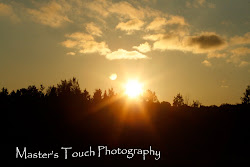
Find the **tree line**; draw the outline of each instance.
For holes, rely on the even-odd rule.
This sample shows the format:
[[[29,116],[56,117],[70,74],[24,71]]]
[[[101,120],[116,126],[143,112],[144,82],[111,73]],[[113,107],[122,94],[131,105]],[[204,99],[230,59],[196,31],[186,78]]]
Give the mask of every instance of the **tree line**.
[[[49,86],[46,91],[45,88],[41,83],[40,88],[38,88],[34,85],[30,86],[27,88],[22,88],[15,91],[14,90],[9,93],[8,89],[3,87],[0,93],[0,98],[2,102],[7,102],[11,99],[16,99],[21,97],[26,98],[39,99],[44,99],[49,98],[47,99],[60,98],[73,99],[83,103],[94,103],[94,104],[113,99],[120,97],[121,95],[116,93],[113,88],[107,89],[109,90],[104,90],[104,92],[100,89],[96,89],[93,94],[93,97],[85,88],[82,92],[77,79],[74,77],[68,80],[63,80],[56,86]],[[142,102],[155,103],[160,103],[155,92],[148,89],[139,97]],[[189,105],[185,104],[183,96],[179,93],[173,98],[173,107],[184,107]],[[241,98],[242,104],[250,104],[250,85],[248,85],[245,92]],[[198,108],[202,106],[202,103],[198,100],[194,100],[190,106],[191,107]],[[168,105],[166,106],[171,106],[170,102],[162,101],[161,104]],[[230,104],[222,104],[222,106],[228,105]]]

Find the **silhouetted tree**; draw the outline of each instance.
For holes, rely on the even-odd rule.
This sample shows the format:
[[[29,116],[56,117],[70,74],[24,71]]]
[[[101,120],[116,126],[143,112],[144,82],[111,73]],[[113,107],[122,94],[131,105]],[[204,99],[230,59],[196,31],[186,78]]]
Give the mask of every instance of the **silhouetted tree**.
[[[115,92],[114,92],[113,88],[110,88],[108,91],[108,97],[111,98],[115,96]]]
[[[27,89],[25,88],[20,89],[21,96],[25,97],[29,98],[28,97],[32,98],[30,97],[40,97],[40,95],[39,91],[36,87],[35,85],[31,85],[30,87],[29,85]]]
[[[250,104],[250,85],[248,85],[243,97],[241,97],[242,103],[243,104]]]
[[[13,90],[10,94],[10,96],[14,98],[16,96],[16,92]]]
[[[192,102],[194,103],[191,105],[191,107],[198,108],[201,106],[201,102],[200,102],[197,100]]]
[[[41,83],[39,91],[41,97],[44,97],[44,93],[43,92],[45,88]]]
[[[171,104],[168,102],[164,101],[163,100],[160,104],[164,106],[165,107],[171,107]]]
[[[102,98],[102,93],[101,89],[96,89],[93,96],[93,102],[96,103],[101,102]]]
[[[70,81],[64,80],[62,80],[60,84],[57,85],[57,91],[59,96],[70,96],[75,95],[80,96],[81,94],[81,92],[79,84],[75,77],[73,77],[73,79],[68,80]]]
[[[0,93],[0,100],[3,101],[7,100],[9,94],[8,89],[3,87]]]
[[[158,99],[155,93],[156,92],[150,91],[152,90],[147,90],[143,95],[142,97],[145,102],[158,102]]]
[[[0,93],[1,96],[7,96],[8,95],[8,91],[7,88],[5,88],[3,87]]]
[[[52,97],[56,97],[58,95],[57,92],[57,88],[54,86],[49,86],[47,90],[46,96]]]
[[[89,93],[85,88],[82,94],[83,98],[83,101],[87,102],[85,101],[90,101],[91,98]]]
[[[3,87],[0,93],[0,104],[3,103],[3,104],[7,102],[8,98],[8,93],[9,95],[7,88],[5,88]]]
[[[184,100],[181,94],[179,92],[175,98],[174,96],[173,103],[174,108],[175,107],[179,107],[184,105]]]
[[[108,99],[108,96],[106,90],[105,90],[103,95],[103,99],[106,100]]]

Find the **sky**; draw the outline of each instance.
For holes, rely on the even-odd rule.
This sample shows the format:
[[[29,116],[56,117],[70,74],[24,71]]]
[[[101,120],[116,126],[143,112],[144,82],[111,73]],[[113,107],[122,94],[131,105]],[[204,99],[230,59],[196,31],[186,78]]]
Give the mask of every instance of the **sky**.
[[[38,87],[42,83],[45,87],[56,85],[62,80],[76,77],[82,89],[86,89],[92,94],[96,88],[107,89],[113,87],[117,93],[124,91],[124,84],[130,79],[136,79],[144,85],[143,90],[149,89],[155,92],[159,100],[172,102],[177,93],[181,93],[186,101],[191,104],[193,100],[198,100],[204,105],[219,105],[225,103],[235,104],[240,103],[240,99],[250,82],[250,0],[222,0],[218,1],[212,0],[129,0],[125,1],[113,0],[32,0],[23,1],[13,0],[0,0],[0,87],[7,87],[10,91],[34,85]],[[111,74],[116,75],[115,79],[110,79]]]

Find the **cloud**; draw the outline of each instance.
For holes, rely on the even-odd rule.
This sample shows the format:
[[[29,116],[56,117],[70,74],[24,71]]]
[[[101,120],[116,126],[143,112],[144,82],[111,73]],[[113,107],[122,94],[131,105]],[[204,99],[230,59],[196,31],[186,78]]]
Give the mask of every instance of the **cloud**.
[[[186,7],[191,8],[199,8],[203,7],[214,8],[216,7],[216,5],[212,3],[206,2],[206,0],[193,0],[192,2],[190,1],[186,1]]]
[[[249,64],[250,63],[243,60],[242,61],[242,57],[246,56],[246,55],[250,54],[250,49],[245,47],[241,47],[239,48],[238,48],[231,50],[232,55],[230,57],[227,61],[229,63],[233,63],[239,66],[239,67],[243,67]]]
[[[144,59],[148,58],[147,56],[136,51],[127,51],[123,49],[118,49],[118,50],[107,54],[106,57],[106,58],[110,60],[123,59],[128,59],[133,60],[131,59],[135,60],[140,59]]]
[[[250,63],[246,61],[241,61],[239,65],[239,67],[244,67],[249,65]]]
[[[139,4],[142,2],[138,2],[134,1],[134,5],[133,5],[128,2],[124,1],[116,2],[117,3],[110,1],[112,0],[92,0],[94,1],[85,2],[83,6],[88,10],[91,12],[91,11],[100,16],[106,18],[113,14],[114,15],[118,17],[118,19],[122,20],[125,19],[139,19],[141,20],[145,18],[146,17],[154,17],[159,16],[164,14],[161,11],[157,10],[147,7],[143,8],[142,5]],[[90,12],[86,13],[89,14],[89,13]],[[91,15],[94,16],[96,15]]]
[[[112,3],[106,0],[93,0],[95,1],[91,1],[85,4],[85,8],[86,6],[88,10],[89,9],[95,12],[104,17],[107,17],[108,16],[110,12],[109,13],[108,8],[111,4]]]
[[[94,40],[94,37],[91,35],[84,33],[78,32],[74,32],[76,33],[68,34],[64,35],[67,37],[75,40],[88,41]]]
[[[136,49],[141,52],[144,53],[151,51],[151,47],[148,42],[144,42],[146,43],[141,44],[138,46],[133,46],[134,49]]]
[[[175,24],[185,26],[183,25],[188,25],[185,21],[184,17],[180,16],[177,16],[171,15],[169,20],[167,20],[166,24],[170,24],[171,25]]]
[[[242,55],[250,54],[250,49],[246,47],[241,47],[231,50],[231,54],[232,53],[235,55],[241,56]]]
[[[145,16],[145,14],[142,8],[140,8],[138,9],[133,6],[129,3],[124,1],[123,1],[116,3],[112,3],[112,5],[108,8],[109,12],[117,14],[122,17],[126,19],[143,19]]]
[[[150,34],[152,35],[149,34],[144,36],[143,37],[144,40],[156,41],[163,37],[165,35],[161,34]]]
[[[73,56],[77,53],[73,52],[68,52],[67,55],[69,55]]]
[[[160,51],[169,50],[184,50],[182,49],[183,47],[178,36],[177,35],[169,34],[164,34],[166,35],[161,35],[163,36],[159,39],[161,40],[156,41],[153,45],[153,49],[156,50],[162,50]]]
[[[120,22],[116,27],[116,29],[120,29],[121,30],[130,32],[136,30],[140,30],[141,28],[144,24],[144,22],[138,19],[132,19],[134,20],[130,20],[126,22]]]
[[[228,55],[225,53],[218,53],[210,52],[212,53],[208,53],[207,57],[208,59],[213,58],[224,58]]]
[[[178,27],[180,28],[177,28],[170,30],[169,29],[167,33],[154,34],[152,35],[147,35],[143,37],[146,40],[150,40],[155,41],[153,44],[153,50],[162,50],[160,51],[169,50],[174,50],[189,51],[187,47],[185,45],[184,46],[182,41],[184,37],[188,35],[189,31],[188,33],[185,29]]]
[[[2,3],[0,3],[0,16],[3,16],[8,17],[12,20],[10,21],[16,22],[20,22],[20,20],[15,13],[12,7],[12,6]]]
[[[101,55],[105,55],[110,52],[110,50],[108,46],[105,41],[99,42],[95,41],[94,37],[91,35],[84,33],[79,32],[75,32],[75,33],[65,35],[65,36],[70,39],[66,39],[68,40],[62,42],[61,44],[66,47],[69,48],[73,48],[77,49],[80,53],[87,53],[85,54],[92,53],[98,53]]]
[[[207,60],[205,60],[201,63],[207,67],[211,67],[213,65]]]
[[[77,44],[78,46],[78,41],[68,40],[64,41],[61,43],[61,44],[66,47],[69,48],[74,48]]]
[[[185,44],[184,45],[190,49],[195,53],[201,53],[210,52],[216,50],[220,50],[226,47],[227,46],[227,42],[221,37],[215,33],[211,32],[204,32],[199,35],[195,36],[191,36],[187,37],[184,41]]]
[[[104,42],[88,41],[88,42],[80,44],[79,47],[80,47],[80,51],[78,52],[83,53],[99,53],[101,55],[105,55],[109,53],[110,51],[110,49],[109,49],[107,44]]]
[[[106,18],[111,15],[113,14],[119,18],[120,20],[125,19],[138,19],[142,20],[146,18],[153,17],[165,16],[165,14],[159,10],[153,9],[147,6],[146,7],[142,7],[141,3],[142,4],[145,6],[145,2],[139,2],[141,1],[135,2],[137,1],[132,1],[133,5],[131,3],[124,1],[117,2],[113,2],[110,0],[95,0],[87,2],[84,3],[84,7],[88,10],[92,11],[102,17]]]
[[[102,32],[100,28],[96,26],[93,22],[86,24],[86,29],[89,34],[96,36],[101,36],[102,34]]]
[[[230,43],[234,45],[246,44],[250,44],[250,32],[245,33],[243,36],[237,36],[233,37],[230,39]]]
[[[36,22],[55,28],[57,28],[61,26],[65,23],[68,22],[73,22],[67,17],[66,12],[70,10],[70,8],[68,4],[64,3],[60,3],[60,4],[54,1],[52,1],[47,4],[43,5],[38,9],[27,9],[27,13],[32,16],[33,20]]]
[[[164,34],[159,34],[144,36],[143,38],[148,40],[152,40],[155,41],[153,45],[153,49],[156,50],[162,50],[160,51],[169,50],[179,50],[185,52],[185,51],[189,51],[195,53],[208,53],[224,49],[227,45],[227,41],[215,33],[211,32],[204,32],[198,35],[192,36],[190,36],[184,35],[188,33],[187,32],[178,30],[174,30]]]
[[[165,24],[166,26],[167,20],[164,18],[160,17],[156,17],[147,27],[146,29],[149,30],[160,30]]]
[[[170,15],[168,20],[165,18],[161,17],[157,17],[147,26],[146,30],[152,30],[157,31],[161,30],[164,26],[169,25],[178,25],[183,26],[188,25],[183,17],[180,16]]]

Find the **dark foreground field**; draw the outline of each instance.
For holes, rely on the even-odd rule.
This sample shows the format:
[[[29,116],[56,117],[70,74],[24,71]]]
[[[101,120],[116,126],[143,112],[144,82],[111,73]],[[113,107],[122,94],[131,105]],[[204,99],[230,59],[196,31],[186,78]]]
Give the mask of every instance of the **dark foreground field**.
[[[127,163],[132,164],[143,163],[150,166],[154,164],[191,165],[208,166],[212,164],[238,164],[249,163],[250,155],[249,148],[249,105],[241,105],[218,107],[203,107],[199,108],[183,107],[178,108],[167,106],[163,104],[126,102],[121,100],[111,104],[99,108],[98,104],[84,105],[76,106],[76,103],[68,103],[55,99],[53,102],[49,101],[42,103],[31,101],[12,102],[2,111],[8,113],[7,127],[8,131],[9,163],[18,165],[22,164],[26,164],[55,163],[59,166],[72,163],[76,164],[97,163],[101,164],[110,163]],[[104,151],[101,157],[96,156],[77,158],[71,158],[72,152],[86,151],[91,146],[98,154],[98,146],[106,146],[110,149],[124,148],[128,149],[130,148],[149,149],[150,145],[155,150],[160,151],[160,159],[155,161],[155,156],[151,155],[147,155],[144,161],[142,155],[137,155],[130,159],[123,155],[108,155],[104,156]],[[47,153],[53,151],[58,153],[59,158],[39,159],[26,159],[20,157],[16,158],[16,146],[23,154],[22,150],[26,147],[27,151],[34,153],[39,151]],[[68,154],[69,159],[65,160],[65,152],[60,147],[72,147]]]
[[[64,81],[56,87],[50,87],[45,95],[42,85],[40,90],[33,86],[8,93],[7,89],[2,89],[0,95],[1,111],[7,114],[7,121],[3,117],[7,130],[7,159],[8,166],[24,166],[28,165],[37,166],[70,166],[74,165],[85,166],[92,166],[96,164],[100,166],[128,166],[132,165],[143,166],[156,166],[161,165],[180,166],[194,166],[235,165],[246,166],[250,161],[250,125],[249,121],[250,117],[250,105],[246,104],[211,106],[193,105],[192,107],[184,105],[180,99],[172,106],[167,102],[163,102],[159,103],[152,98],[147,97],[142,100],[130,100],[126,97],[117,95],[110,89],[107,95],[102,96],[101,90],[96,90],[92,99],[86,90],[81,91],[78,84],[75,80],[68,81]],[[67,159],[65,159],[65,148],[68,148],[67,153]],[[72,157],[80,154],[84,157]],[[118,154],[119,150],[123,150],[122,154]]]

